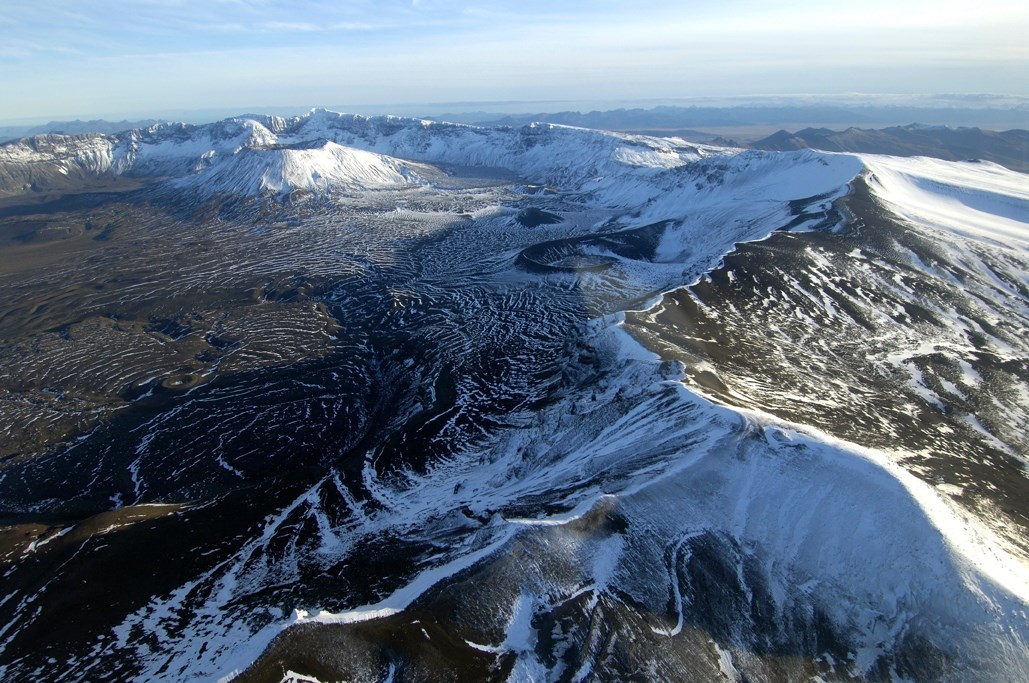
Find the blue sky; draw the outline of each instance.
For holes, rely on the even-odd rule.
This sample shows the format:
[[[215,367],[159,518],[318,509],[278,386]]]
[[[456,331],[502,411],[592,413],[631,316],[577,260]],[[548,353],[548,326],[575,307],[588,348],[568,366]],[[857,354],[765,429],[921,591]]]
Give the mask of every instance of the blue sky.
[[[619,102],[715,96],[799,93],[994,93],[1029,96],[1029,2],[884,1],[775,3],[732,0],[688,2],[581,0],[462,2],[454,0],[343,0],[339,2],[275,2],[268,0],[40,0],[33,2],[5,0],[0,8],[0,122],[103,116],[160,116],[192,109],[240,112],[262,108],[529,100]]]

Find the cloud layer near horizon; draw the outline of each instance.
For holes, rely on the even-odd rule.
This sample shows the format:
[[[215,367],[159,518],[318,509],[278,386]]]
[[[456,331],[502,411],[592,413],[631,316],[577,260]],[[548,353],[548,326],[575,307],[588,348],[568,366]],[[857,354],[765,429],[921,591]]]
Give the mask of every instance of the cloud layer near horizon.
[[[46,0],[0,9],[0,28],[6,37],[0,48],[0,119],[57,116],[96,116],[119,112],[144,114],[186,108],[505,100],[634,100],[746,94],[872,92],[992,92],[1029,96],[1029,10],[1014,2],[890,2],[871,0],[838,8],[823,2],[791,3],[787,10],[748,0],[681,2],[592,0],[556,3],[533,0],[474,3],[447,0],[315,2],[274,2],[262,0],[114,0],[102,3]]]

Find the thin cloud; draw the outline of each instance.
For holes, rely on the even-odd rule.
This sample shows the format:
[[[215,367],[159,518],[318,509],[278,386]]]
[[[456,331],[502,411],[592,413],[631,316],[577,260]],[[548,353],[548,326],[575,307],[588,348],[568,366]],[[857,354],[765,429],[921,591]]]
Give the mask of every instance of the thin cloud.
[[[330,26],[330,29],[344,31],[373,31],[386,29],[396,26],[394,24],[363,22],[336,22]]]
[[[1010,2],[978,3],[866,0],[861,6],[840,6],[804,0],[785,9],[752,0],[700,0],[690,4],[641,0],[631,6],[611,0],[552,2],[529,0],[472,5],[458,0],[352,0],[343,4],[299,0],[289,5],[255,0],[104,2],[83,13],[79,2],[19,3],[0,12],[5,29],[0,76],[0,119],[27,116],[36,111],[79,113],[116,109],[223,107],[235,102],[312,103],[572,99],[615,100],[772,92],[924,91],[930,86],[952,92],[992,91],[1029,96],[1029,10]]]
[[[310,32],[319,31],[319,27],[314,24],[309,23],[297,22],[270,21],[260,24],[260,28],[264,30],[275,31]]]

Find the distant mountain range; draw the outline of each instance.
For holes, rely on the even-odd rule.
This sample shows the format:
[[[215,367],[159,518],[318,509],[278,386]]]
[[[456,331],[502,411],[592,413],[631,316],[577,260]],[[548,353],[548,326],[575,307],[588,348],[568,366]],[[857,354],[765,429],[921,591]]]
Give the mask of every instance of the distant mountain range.
[[[113,122],[101,119],[92,120],[52,121],[45,124],[33,126],[0,126],[0,142],[12,140],[35,135],[50,134],[78,135],[89,133],[102,133],[111,134],[133,129],[148,128],[162,121],[157,119],[127,120]]]
[[[958,161],[976,158],[991,161],[1021,172],[1029,172],[1029,130],[1010,130],[1001,132],[963,127],[912,125],[875,129],[849,128],[840,132],[824,128],[807,128],[793,133],[781,130],[763,139],[748,143],[723,141],[732,145],[770,151],[786,151],[808,148],[826,151],[883,154],[898,156],[929,156],[945,160]]]
[[[555,113],[501,114],[481,112],[448,113],[427,118],[492,126],[501,125],[517,126],[532,122],[543,122],[625,132],[700,130],[731,128],[777,127],[788,128],[806,125],[833,127],[884,127],[916,122],[931,125],[958,126],[974,126],[994,129],[1029,128],[1029,112],[1019,107],[985,108],[871,105],[865,106],[846,106],[813,103],[809,104],[715,106],[660,106],[648,109],[638,108],[588,112],[564,111]]]
[[[805,106],[783,106],[689,107],[658,107],[651,109],[623,109],[583,113],[569,111],[550,114],[506,115],[495,119],[484,113],[450,114],[432,118],[490,126],[520,126],[535,121],[588,128],[664,136],[678,136],[690,141],[773,151],[783,151],[809,148],[829,151],[886,154],[900,156],[928,156],[946,160],[985,159],[1022,172],[1029,172],[1029,113],[1011,109],[980,109],[871,106],[867,107]],[[784,128],[766,137],[753,136],[754,131],[782,124]],[[789,132],[790,124],[816,121],[819,126]],[[917,121],[921,123],[896,125],[899,121]],[[1007,127],[1013,130],[992,130]]]

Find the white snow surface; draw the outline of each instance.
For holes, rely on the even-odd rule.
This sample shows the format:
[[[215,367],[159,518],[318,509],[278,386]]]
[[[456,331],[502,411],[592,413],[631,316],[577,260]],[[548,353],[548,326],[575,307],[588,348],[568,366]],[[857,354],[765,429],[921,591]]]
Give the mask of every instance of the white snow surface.
[[[870,172],[873,190],[897,215],[930,228],[995,245],[1025,250],[1029,249],[1029,181],[1026,176],[989,162],[950,162],[927,158],[906,158],[861,154],[860,159]]]

